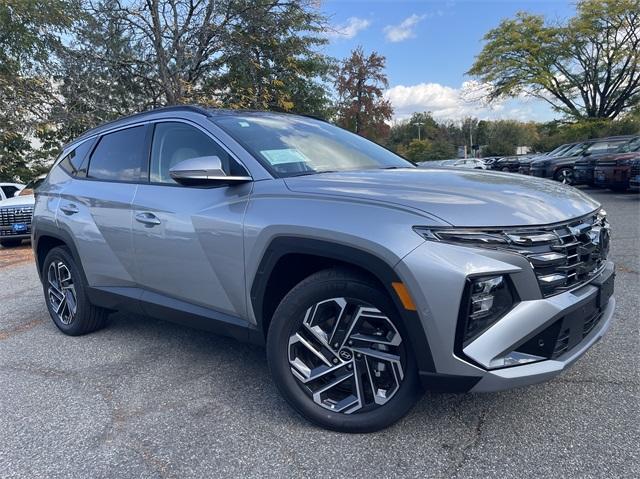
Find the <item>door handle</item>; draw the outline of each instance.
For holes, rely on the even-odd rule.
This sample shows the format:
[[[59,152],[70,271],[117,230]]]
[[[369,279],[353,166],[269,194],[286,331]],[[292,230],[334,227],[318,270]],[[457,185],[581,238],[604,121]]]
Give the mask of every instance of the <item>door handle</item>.
[[[71,203],[71,204],[60,206],[60,210],[64,212],[67,215],[72,215],[78,213],[79,211],[78,207],[75,204]]]
[[[152,213],[148,212],[143,212],[135,215],[135,220],[150,227],[161,224],[161,220],[156,216]]]

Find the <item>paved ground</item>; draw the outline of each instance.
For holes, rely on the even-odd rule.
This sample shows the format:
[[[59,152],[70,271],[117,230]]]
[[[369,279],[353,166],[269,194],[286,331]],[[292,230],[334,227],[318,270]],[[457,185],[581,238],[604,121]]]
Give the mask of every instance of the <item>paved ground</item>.
[[[382,433],[366,435],[343,435],[319,430],[297,417],[280,399],[269,378],[263,349],[146,318],[114,315],[110,328],[79,339],[60,335],[48,317],[27,247],[18,262],[6,260],[7,249],[0,254],[0,477],[318,477],[488,477],[640,477],[640,328],[640,195],[590,191],[593,195],[604,203],[614,227],[613,256],[618,265],[616,321],[608,335],[568,372],[547,384],[502,393],[479,395],[426,395],[406,419]]]

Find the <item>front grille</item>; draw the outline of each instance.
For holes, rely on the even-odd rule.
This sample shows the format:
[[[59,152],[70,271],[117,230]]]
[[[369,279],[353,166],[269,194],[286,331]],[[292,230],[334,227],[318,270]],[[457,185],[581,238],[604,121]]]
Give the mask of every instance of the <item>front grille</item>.
[[[632,163],[631,170],[631,177],[636,177],[634,176],[640,175],[640,161],[635,161]]]
[[[604,265],[609,246],[609,227],[606,221],[594,214],[589,216],[560,225],[532,230],[506,233],[510,243],[509,248],[527,257],[533,268],[544,297],[555,295],[576,287],[592,279]]]
[[[524,165],[520,165],[520,166],[518,170],[519,174],[530,175],[531,168],[530,165],[526,164],[522,164]]]
[[[0,208],[0,236],[9,236],[24,235],[29,233],[33,212],[33,206],[22,207]],[[12,225],[19,223],[25,224],[27,227],[27,231],[16,232],[12,230]]]

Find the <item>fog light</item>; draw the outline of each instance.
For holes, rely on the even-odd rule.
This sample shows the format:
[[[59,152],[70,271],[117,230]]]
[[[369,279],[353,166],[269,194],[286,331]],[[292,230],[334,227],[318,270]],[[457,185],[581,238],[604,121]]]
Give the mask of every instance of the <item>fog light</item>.
[[[535,355],[513,351],[503,357],[494,359],[490,362],[489,369],[505,367],[521,365],[541,361],[547,359],[547,358]]]
[[[503,276],[472,278],[469,288],[469,301],[464,328],[463,341],[467,341],[486,329],[492,324],[502,317],[513,306],[514,300],[507,279]]]

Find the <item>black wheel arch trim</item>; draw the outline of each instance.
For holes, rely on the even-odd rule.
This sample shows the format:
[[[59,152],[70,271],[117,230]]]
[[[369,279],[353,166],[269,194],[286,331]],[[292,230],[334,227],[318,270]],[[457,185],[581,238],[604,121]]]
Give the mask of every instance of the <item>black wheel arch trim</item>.
[[[408,334],[419,372],[435,373],[435,367],[429,344],[419,317],[416,311],[409,311],[404,308],[392,288],[391,283],[397,281],[401,281],[392,266],[375,255],[354,247],[328,241],[308,238],[285,236],[278,236],[272,240],[263,255],[252,283],[250,292],[251,304],[259,328],[264,334],[266,323],[262,315],[266,291],[270,276],[281,258],[290,254],[297,254],[317,256],[356,266],[368,272],[378,279],[387,291],[403,321]]]
[[[43,264],[40,263],[45,259],[38,257],[38,253],[41,237],[51,237],[63,243],[69,250],[80,272],[83,276],[83,280],[87,285],[86,277],[78,251],[72,236],[65,230],[46,225],[37,225],[37,227],[32,227],[34,232],[32,242],[32,249],[34,251],[38,274],[42,280],[42,270]]]

